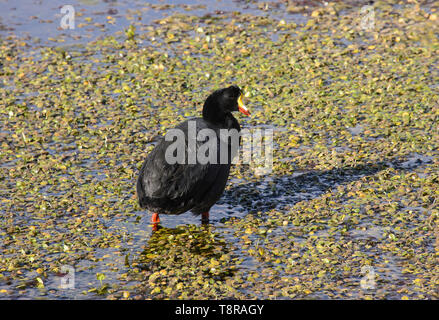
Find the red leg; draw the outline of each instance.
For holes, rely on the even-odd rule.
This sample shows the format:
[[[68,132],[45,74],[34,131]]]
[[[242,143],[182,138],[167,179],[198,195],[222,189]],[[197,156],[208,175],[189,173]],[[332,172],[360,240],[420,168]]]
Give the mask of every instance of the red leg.
[[[158,223],[160,223],[160,221],[159,214],[157,213],[153,213],[151,219],[152,229],[153,231],[157,231],[158,229]]]
[[[154,224],[160,223],[160,221],[159,214],[157,213],[153,213],[151,219],[151,223]]]
[[[209,211],[205,212],[204,212],[200,215],[202,215],[202,218],[201,219],[203,223],[206,222],[210,221],[209,220]]]

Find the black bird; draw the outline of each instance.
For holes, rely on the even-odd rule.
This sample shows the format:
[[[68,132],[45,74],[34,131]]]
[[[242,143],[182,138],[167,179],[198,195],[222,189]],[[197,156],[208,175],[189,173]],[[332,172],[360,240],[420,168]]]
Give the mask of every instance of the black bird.
[[[140,206],[152,212],[151,222],[156,231],[159,220],[159,213],[178,215],[190,210],[195,214],[201,214],[203,223],[208,221],[210,209],[222,195],[228,179],[232,159],[238,150],[241,138],[236,139],[241,129],[237,120],[233,117],[232,112],[239,111],[248,116],[249,112],[242,100],[243,94],[238,86],[233,85],[227,88],[216,90],[206,100],[203,107],[202,118],[196,118],[185,121],[166,134],[179,130],[181,139],[179,146],[178,134],[173,135],[177,140],[162,137],[143,163],[137,182],[137,193]],[[199,152],[209,159],[202,161],[198,158]],[[201,135],[209,128],[210,135]],[[225,139],[224,132],[232,133]],[[184,149],[183,155],[177,153]],[[226,148],[227,154],[223,156]]]

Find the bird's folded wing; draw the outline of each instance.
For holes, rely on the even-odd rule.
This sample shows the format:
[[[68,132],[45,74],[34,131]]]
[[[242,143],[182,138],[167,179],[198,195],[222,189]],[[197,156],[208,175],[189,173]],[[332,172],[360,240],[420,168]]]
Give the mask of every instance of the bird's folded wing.
[[[171,200],[182,199],[193,200],[204,195],[215,181],[220,166],[215,164],[178,164],[180,163],[169,164],[165,158],[165,150],[172,142],[162,140],[152,152],[141,168],[141,174],[139,178],[139,183],[141,184],[138,188],[142,189],[139,194],[151,199],[167,199]]]

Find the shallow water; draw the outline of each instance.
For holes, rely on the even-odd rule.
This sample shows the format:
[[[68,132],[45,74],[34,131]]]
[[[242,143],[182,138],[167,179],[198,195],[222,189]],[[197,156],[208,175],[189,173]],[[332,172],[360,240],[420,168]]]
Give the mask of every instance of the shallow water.
[[[23,0],[18,2],[10,0],[0,0],[0,33],[4,35],[13,35],[21,37],[28,37],[39,44],[48,45],[55,45],[50,39],[63,38],[64,40],[61,46],[83,44],[100,37],[106,36],[125,29],[134,21],[139,24],[150,25],[156,20],[161,19],[173,13],[187,13],[199,16],[222,14],[229,14],[235,11],[264,16],[268,15],[298,23],[306,22],[306,18],[301,14],[291,14],[278,9],[264,11],[259,9],[256,2],[229,0],[211,0],[207,1],[195,0],[182,0],[164,1],[160,0],[146,1],[137,0],[129,1],[76,0],[68,2],[81,16],[75,17],[75,29],[64,30],[59,26],[63,15],[60,10],[67,2],[60,0]],[[108,24],[110,19],[115,19],[114,23]],[[88,22],[85,17],[93,19]]]
[[[270,254],[283,245],[282,241],[294,244],[301,255],[307,254],[318,241],[337,241],[342,235],[376,265],[376,270],[384,284],[409,283],[416,280],[415,276],[403,274],[402,259],[391,253],[376,249],[377,243],[390,237],[397,238],[399,226],[377,225],[376,216],[368,217],[346,231],[322,227],[329,221],[316,219],[315,224],[300,220],[298,225],[292,225],[292,221],[299,219],[293,209],[297,203],[309,204],[327,194],[337,195],[337,190],[341,186],[365,183],[363,178],[376,176],[389,169],[397,171],[390,177],[414,173],[423,180],[430,176],[422,171],[436,160],[434,156],[413,152],[400,157],[383,158],[378,162],[363,162],[358,166],[339,165],[335,169],[319,170],[310,165],[306,170],[296,170],[294,166],[295,157],[284,153],[281,162],[290,165],[289,174],[258,177],[231,177],[228,188],[221,199],[210,211],[210,232],[225,240],[226,245],[233,253],[233,258],[240,259],[239,272],[264,274],[264,268],[269,266],[287,278],[301,277],[300,269],[295,273],[289,270],[284,261],[275,267],[257,255],[249,254],[245,245],[256,250],[263,248]],[[83,45],[92,40],[108,35],[120,36],[129,25],[136,21],[139,33],[156,20],[176,12],[188,13],[199,16],[232,15],[234,10],[259,16],[268,16],[300,24],[305,24],[310,13],[292,14],[285,11],[281,5],[268,10],[261,9],[255,1],[155,1],[147,3],[139,1],[72,1],[77,12],[83,13],[77,17],[76,30],[61,30],[59,26],[61,1],[22,1],[19,6],[13,1],[0,0],[0,34],[27,37],[35,44],[52,46]],[[0,290],[12,291],[6,298],[45,298],[92,299],[106,298],[89,289],[101,286],[96,273],[106,274],[103,283],[116,287],[120,285],[128,291],[141,282],[121,279],[122,274],[132,271],[131,264],[142,258],[144,250],[150,248],[153,235],[149,221],[149,213],[129,209],[121,213],[116,209],[117,214],[99,218],[102,230],[87,230],[87,239],[102,237],[107,233],[121,237],[122,245],[118,247],[102,247],[90,244],[95,257],[81,256],[73,251],[71,255],[75,270],[75,290],[59,289],[60,277],[50,272],[44,280],[45,289],[35,288],[30,282],[38,276],[37,271],[25,272],[14,280],[0,281]],[[111,174],[102,170],[111,157],[101,157],[94,151],[74,165],[80,167],[84,181],[98,186],[112,178]],[[161,215],[161,225],[167,229],[168,235],[179,234],[178,226],[200,225],[200,218],[189,213],[176,216]],[[44,148],[45,152],[61,161],[74,157],[79,145],[71,140],[51,142]],[[336,276],[328,280],[343,278],[345,285],[339,287],[352,289],[352,293],[343,297],[364,297],[364,293],[359,288],[360,273],[352,271],[349,276]],[[13,224],[24,228],[27,224],[39,224],[44,218],[34,216],[28,217],[25,208],[33,203],[31,199],[14,217]],[[373,142],[379,138],[367,136],[368,124],[359,123],[355,125],[345,125],[346,130],[354,137]],[[416,220],[426,221],[435,203],[428,209],[421,204],[401,207],[400,212],[417,212]],[[128,201],[134,194],[134,188],[110,193],[106,201],[114,205]],[[38,193],[45,199],[61,199],[69,190],[56,190],[49,184],[40,188]],[[267,231],[265,238],[253,230],[243,233],[244,226],[239,225],[240,220],[251,223],[256,220],[266,228],[257,231]],[[334,153],[345,154],[352,152],[353,148],[343,145],[334,146],[335,139],[326,138],[326,144]],[[257,128],[273,128],[277,133],[289,135],[289,127],[275,124],[269,125],[263,123],[253,126]],[[268,294],[260,291],[254,292],[251,285],[240,289],[244,296],[266,298]],[[113,124],[112,119],[97,119],[97,123],[88,126],[95,130],[104,129]],[[331,290],[318,291],[298,297],[329,299]],[[296,156],[305,154],[312,146],[299,144],[296,148],[291,148]],[[434,252],[433,235],[422,245],[426,253]],[[284,33],[269,30],[266,37],[277,42]],[[18,159],[0,164],[0,169],[12,169],[17,165]],[[270,215],[277,212],[283,213],[284,225],[280,224]],[[349,215],[338,217],[336,211],[335,217],[342,224],[351,219]],[[9,137],[14,131],[0,130],[0,138]],[[401,298],[400,294],[395,291],[386,294],[386,298]],[[61,251],[43,257],[56,260],[61,256]],[[116,167],[137,166],[132,164],[124,164],[117,160],[112,164]],[[342,46],[347,47],[354,42],[341,38]],[[42,108],[30,104],[32,112],[41,112]],[[16,181],[7,181],[6,187],[15,188]],[[339,201],[347,203],[351,200],[351,195]],[[254,111],[264,110],[258,102]],[[67,233],[71,230],[59,228],[57,232]],[[133,186],[136,180],[124,178]],[[28,248],[23,247],[24,253],[16,254],[26,256]],[[84,208],[79,208],[79,216],[84,215]],[[69,244],[64,244],[66,253],[70,251]],[[99,201],[103,194],[96,194],[95,200]],[[91,69],[99,71],[97,62]],[[7,216],[7,212],[0,207],[1,213]],[[70,179],[71,175],[64,173],[63,177]],[[191,4],[190,10],[182,4]],[[238,225],[235,231],[230,223]],[[68,218],[61,215],[58,221]],[[344,114],[350,112],[340,107]],[[372,208],[381,213],[382,208]],[[276,296],[283,299],[289,295]],[[116,97],[120,94],[108,93]],[[311,3],[312,8],[319,6]],[[275,239],[282,239],[278,244]]]

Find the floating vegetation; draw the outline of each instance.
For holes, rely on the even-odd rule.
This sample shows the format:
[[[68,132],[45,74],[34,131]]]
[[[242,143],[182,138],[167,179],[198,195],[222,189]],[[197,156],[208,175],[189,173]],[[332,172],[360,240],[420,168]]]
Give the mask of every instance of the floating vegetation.
[[[260,15],[228,13],[200,17],[188,12],[170,15],[149,25],[133,22],[131,27],[80,46],[47,46],[16,37],[0,38],[0,297],[58,297],[132,299],[293,298],[438,299],[439,275],[439,127],[439,46],[436,2],[426,5],[397,5],[396,1],[377,1],[374,5],[374,28],[362,30],[360,8],[338,2],[313,10],[302,24]],[[151,234],[147,215],[138,208],[134,186],[139,167],[159,135],[188,117],[199,115],[206,93],[235,82],[247,92],[246,101],[253,111],[251,119],[239,119],[244,127],[274,127],[274,159],[272,174],[256,178],[250,167],[236,165],[221,204],[231,208],[210,226],[186,224],[175,228],[163,228]],[[60,289],[57,281],[62,265],[74,266],[76,286],[72,291]],[[290,14],[305,13],[305,8],[288,6]]]

